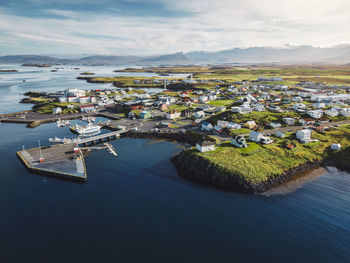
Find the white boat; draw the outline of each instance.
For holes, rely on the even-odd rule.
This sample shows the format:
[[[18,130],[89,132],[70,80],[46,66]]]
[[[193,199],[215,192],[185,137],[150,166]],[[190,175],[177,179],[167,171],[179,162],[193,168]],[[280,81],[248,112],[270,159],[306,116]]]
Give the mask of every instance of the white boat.
[[[85,126],[81,126],[77,124],[76,125],[71,127],[72,130],[76,132],[80,135],[85,136],[89,136],[99,134],[100,132],[101,127],[99,125],[95,125],[90,122]]]
[[[52,143],[61,143],[65,144],[70,143],[76,143],[80,142],[81,139],[80,138],[68,139],[64,137],[63,139],[56,137],[54,138],[49,138],[49,142]]]
[[[57,125],[57,127],[62,127],[69,126],[70,125],[70,121],[66,120],[64,120],[58,119],[56,123]]]

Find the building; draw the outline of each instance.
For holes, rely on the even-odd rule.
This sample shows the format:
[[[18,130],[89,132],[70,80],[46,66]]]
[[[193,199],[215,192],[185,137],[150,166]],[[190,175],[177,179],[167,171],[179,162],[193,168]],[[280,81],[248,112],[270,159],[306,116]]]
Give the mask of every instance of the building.
[[[244,125],[244,126],[250,128],[248,129],[252,129],[256,126],[256,122],[252,120],[253,121],[247,121]]]
[[[227,121],[222,120],[218,120],[217,123],[216,127],[217,126],[223,128],[227,128],[229,124],[229,122]]]
[[[94,106],[95,105],[82,105],[84,106],[79,106],[81,112],[94,112],[96,110]]]
[[[61,107],[57,107],[53,109],[53,114],[58,114],[62,113],[62,108]]]
[[[226,107],[224,106],[219,106],[216,108],[216,112],[222,112],[226,110]]]
[[[201,125],[201,128],[202,130],[211,131],[213,130],[213,128],[212,124],[208,123],[207,121],[203,121]]]
[[[256,104],[254,110],[257,111],[262,112],[260,111],[265,111],[265,107],[261,104]]]
[[[244,148],[248,146],[244,137],[239,135],[235,136],[235,137],[231,139],[230,143],[235,146],[239,148]]]
[[[334,117],[335,117],[339,115],[339,111],[334,108],[332,108],[328,110],[324,110],[326,111],[324,112],[327,116]]]
[[[294,125],[295,121],[295,119],[293,118],[286,117],[284,118],[283,119],[283,120],[286,124],[290,126]]]
[[[223,128],[219,126],[214,126],[213,131],[214,133],[219,135],[220,134],[223,132]]]
[[[341,150],[341,146],[338,142],[338,144],[333,143],[330,147],[330,149],[334,151],[338,151]]]
[[[341,115],[345,117],[350,117],[350,108],[343,108],[342,110],[341,108],[340,115]]]
[[[58,100],[60,103],[64,103],[68,102],[68,101],[67,97],[61,96],[63,97],[59,97]]]
[[[311,135],[312,131],[308,129],[304,129],[302,130],[298,130],[296,134],[297,140],[298,138],[300,142],[305,143],[309,142],[311,139]]]
[[[150,112],[148,111],[142,111],[139,115],[140,118],[143,119],[147,119],[152,118],[152,116]]]
[[[205,115],[204,111],[198,111],[194,113],[194,118],[196,119],[200,119],[205,117]]]
[[[276,134],[276,136],[280,138],[284,138],[286,136],[283,132],[277,131]]]
[[[293,105],[293,109],[296,110],[305,110],[306,109],[306,105],[302,103],[296,103]]]
[[[323,112],[320,110],[311,110],[307,111],[307,114],[311,117],[315,119],[318,119],[322,117],[323,116]]]
[[[313,104],[313,108],[319,109],[324,108],[326,107],[325,103],[321,102],[317,102]]]
[[[85,90],[75,89],[66,89],[64,92],[64,96],[67,97],[78,97],[85,96],[86,93]]]
[[[253,131],[249,133],[249,140],[253,141],[254,142],[260,142],[261,140],[264,136],[262,133],[254,131]]]
[[[181,117],[181,113],[179,111],[175,110],[172,110],[167,113],[166,114],[166,119],[176,119]]]
[[[274,129],[276,128],[280,128],[281,126],[281,124],[276,122],[272,122],[268,125]]]
[[[211,142],[207,141],[203,141],[202,143],[197,143],[196,145],[196,149],[201,152],[206,152],[215,150],[215,144]]]
[[[232,106],[231,111],[234,113],[247,114],[252,112],[252,111],[251,107],[249,107],[246,105],[241,105],[243,106],[233,107]]]

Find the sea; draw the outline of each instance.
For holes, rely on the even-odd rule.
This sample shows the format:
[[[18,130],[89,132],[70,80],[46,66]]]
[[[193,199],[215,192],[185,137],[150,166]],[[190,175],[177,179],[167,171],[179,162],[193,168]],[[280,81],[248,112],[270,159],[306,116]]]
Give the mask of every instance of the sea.
[[[187,146],[173,142],[126,138],[111,142],[120,156],[116,158],[103,149],[91,152],[86,158],[88,183],[78,183],[29,173],[16,156],[16,151],[37,146],[40,139],[41,145],[48,145],[50,137],[72,137],[68,127],[57,128],[55,123],[42,125],[34,129],[30,129],[21,124],[11,124],[1,123],[0,131],[0,262],[191,262],[214,262],[350,262],[350,174],[331,167],[317,169],[302,179],[264,194],[254,195],[225,191],[194,183],[178,176],[177,171],[170,161],[170,157]],[[109,87],[110,84],[91,84],[75,79],[81,72],[88,71],[103,76],[115,76],[117,67],[97,66],[78,66],[81,70],[74,70],[74,65],[60,65],[57,72],[51,72],[52,68],[22,67],[18,65],[0,65],[0,69],[19,69],[18,73],[0,73],[0,113],[29,109],[31,105],[18,103],[26,91],[58,91],[71,87],[87,89]],[[142,74],[149,77],[153,74]]]

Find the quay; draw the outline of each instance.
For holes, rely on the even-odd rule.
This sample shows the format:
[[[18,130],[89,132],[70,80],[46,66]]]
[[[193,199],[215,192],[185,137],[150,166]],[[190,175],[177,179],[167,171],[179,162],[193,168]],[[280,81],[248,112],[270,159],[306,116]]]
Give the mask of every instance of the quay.
[[[34,148],[26,150],[18,151],[17,155],[22,162],[29,171],[34,173],[54,176],[59,178],[75,180],[76,181],[87,181],[87,176],[84,158],[83,154],[79,148],[74,144],[64,144],[60,145],[56,145],[43,147]]]
[[[120,138],[120,135],[128,131],[115,131],[111,132],[91,137],[82,139],[78,142],[74,143],[58,144],[49,146],[34,148],[17,152],[18,157],[29,171],[34,173],[54,176],[59,178],[85,182],[87,181],[87,175],[84,157],[82,150],[109,148],[112,155],[117,156],[117,154],[111,146],[104,142]],[[100,144],[104,143],[103,147],[88,147],[95,144]]]

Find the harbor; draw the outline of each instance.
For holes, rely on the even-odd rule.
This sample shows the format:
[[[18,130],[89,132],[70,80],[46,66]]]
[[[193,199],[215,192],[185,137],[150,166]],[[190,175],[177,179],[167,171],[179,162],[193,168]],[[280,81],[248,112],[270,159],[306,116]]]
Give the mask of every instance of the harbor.
[[[128,131],[115,131],[86,138],[79,138],[72,141],[68,140],[64,143],[41,147],[39,142],[39,147],[26,150],[18,151],[17,155],[27,169],[33,173],[45,175],[51,175],[59,178],[85,182],[87,181],[87,174],[84,157],[84,152],[87,151],[107,149],[108,152],[115,157],[119,156],[113,146],[106,142],[120,138],[120,135]],[[100,147],[93,147],[92,145],[102,144],[104,145]]]

